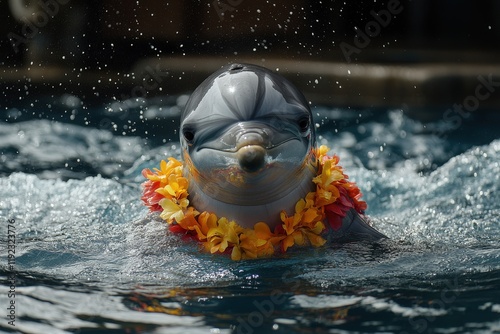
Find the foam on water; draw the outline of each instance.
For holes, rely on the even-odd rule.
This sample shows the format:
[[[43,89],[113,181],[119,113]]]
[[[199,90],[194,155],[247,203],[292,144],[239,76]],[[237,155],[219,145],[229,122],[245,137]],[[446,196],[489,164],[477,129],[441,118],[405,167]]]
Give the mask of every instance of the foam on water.
[[[47,121],[42,119],[11,124],[0,122],[0,150],[3,154],[0,157],[2,164],[1,173],[8,173],[21,171],[40,174],[45,178],[81,178],[87,175],[95,175],[100,174],[107,177],[119,177],[125,169],[139,157],[147,146],[145,140],[138,137],[125,137],[115,136],[110,132],[89,127],[85,128],[71,124]]]
[[[260,311],[262,332],[303,332],[308,326],[329,329],[367,331],[427,330],[433,326],[448,330],[470,331],[499,329],[499,306],[492,298],[499,297],[500,273],[500,139],[456,155],[431,172],[423,173],[420,161],[425,157],[432,165],[445,147],[431,147],[432,138],[420,132],[421,126],[398,113],[388,117],[392,135],[378,129],[377,121],[364,123],[364,132],[381,131],[379,137],[359,139],[359,130],[335,135],[320,131],[323,139],[338,152],[349,176],[359,184],[369,205],[368,212],[377,228],[391,239],[374,245],[358,243],[295,251],[277,258],[235,263],[225,257],[200,253],[198,246],[170,233],[163,222],[147,212],[140,202],[140,169],[157,165],[160,159],[178,152],[170,147],[150,149],[137,137],[110,137],[107,131],[45,121],[32,121],[2,126],[2,148],[11,153],[9,169],[26,170],[0,177],[0,217],[16,220],[16,267],[18,271],[18,329],[32,333],[73,331],[78,328],[118,328],[202,332],[214,327],[242,332],[255,327],[249,315]],[[69,174],[54,179],[67,161],[78,157],[98,166],[101,176],[65,180]],[[378,157],[384,164],[371,165],[356,157],[356,151],[373,152],[382,135],[387,144]],[[43,170],[36,175],[21,167],[29,164],[50,171],[50,180]],[[462,317],[469,312],[481,313],[482,319],[477,322]],[[0,288],[0,305],[7,305],[6,286]],[[261,311],[258,305],[272,305],[272,312]],[[1,276],[7,275],[6,263],[1,263]],[[397,142],[403,130],[408,141]],[[105,178],[114,172],[121,173],[119,178]],[[6,241],[6,231],[3,227],[0,238]],[[406,152],[410,157],[402,157],[396,152]],[[123,164],[117,168],[111,167],[119,160]],[[6,250],[2,247],[1,257],[6,258]]]

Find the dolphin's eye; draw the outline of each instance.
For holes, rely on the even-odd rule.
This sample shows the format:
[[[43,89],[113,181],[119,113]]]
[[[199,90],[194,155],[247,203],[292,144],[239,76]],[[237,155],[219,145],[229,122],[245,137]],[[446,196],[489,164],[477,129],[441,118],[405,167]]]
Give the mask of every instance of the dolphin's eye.
[[[183,135],[185,140],[190,144],[193,142],[195,135],[195,133],[193,129],[188,128],[184,128],[182,132]]]
[[[308,117],[303,117],[298,120],[298,125],[300,129],[301,132],[305,132],[309,130],[309,128],[310,122]]]

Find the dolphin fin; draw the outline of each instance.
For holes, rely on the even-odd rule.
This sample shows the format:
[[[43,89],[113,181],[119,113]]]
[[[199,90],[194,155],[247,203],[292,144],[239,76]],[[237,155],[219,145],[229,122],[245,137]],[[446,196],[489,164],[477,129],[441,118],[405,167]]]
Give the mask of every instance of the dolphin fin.
[[[342,220],[342,224],[340,228],[336,230],[332,230],[331,235],[334,240],[342,242],[359,241],[363,240],[366,241],[375,241],[387,238],[386,236],[375,229],[369,225],[367,217],[358,213],[355,209],[351,209],[346,212],[346,216]]]

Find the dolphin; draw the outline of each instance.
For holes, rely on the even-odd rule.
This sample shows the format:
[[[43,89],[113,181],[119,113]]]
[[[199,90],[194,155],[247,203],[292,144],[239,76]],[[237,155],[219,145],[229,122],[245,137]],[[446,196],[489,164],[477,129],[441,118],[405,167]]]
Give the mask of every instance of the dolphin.
[[[318,162],[313,152],[316,145],[315,129],[309,104],[302,93],[291,83],[281,76],[263,67],[249,64],[230,64],[219,69],[200,84],[191,95],[181,114],[180,137],[182,156],[185,163],[184,175],[189,181],[189,202],[200,211],[209,211],[237,222],[243,227],[252,228],[255,223],[261,221],[265,222],[272,228],[281,223],[279,213],[283,210],[288,213],[293,213],[296,202],[315,189],[312,179],[316,176]],[[352,209],[344,218],[340,229],[332,232],[332,238],[345,240],[362,239],[376,240],[386,237],[370,226],[364,216]]]

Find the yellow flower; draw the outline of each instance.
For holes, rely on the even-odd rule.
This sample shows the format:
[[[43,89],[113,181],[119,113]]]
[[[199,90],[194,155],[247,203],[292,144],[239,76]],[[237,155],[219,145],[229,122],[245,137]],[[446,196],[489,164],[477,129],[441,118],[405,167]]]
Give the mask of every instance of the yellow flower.
[[[233,245],[233,249],[230,257],[234,260],[249,259],[254,259],[258,257],[257,244],[257,240],[255,234],[250,230],[240,233],[239,238],[237,243]]]
[[[315,206],[315,204],[316,192],[310,192],[306,195],[305,199],[305,203],[306,201],[305,207],[308,208]]]
[[[338,161],[338,157],[329,158],[325,157],[323,163],[323,164],[320,168],[320,174],[313,179],[313,181],[317,186],[315,200],[315,206],[322,207],[330,204],[335,202],[340,196],[339,190],[337,186],[340,182],[346,179],[346,177],[343,173],[341,167],[336,165]]]
[[[286,237],[283,239],[282,248],[285,251],[295,244],[301,246],[307,243],[307,239],[312,245],[316,246],[325,242],[323,238],[318,235],[326,228],[321,221],[324,217],[322,210],[314,206],[310,206],[311,201],[300,199],[295,206],[295,211],[294,215],[290,217],[283,211],[281,212],[280,217],[283,223],[282,227],[286,233]]]
[[[261,257],[268,257],[274,254],[275,248],[286,236],[277,235],[271,232],[269,227],[270,226],[263,222],[259,222],[255,224],[254,229],[243,229],[239,236],[239,243],[234,244],[231,256],[232,260],[253,259]]]
[[[326,145],[321,145],[316,151],[316,155],[321,162],[322,160],[322,158],[328,153],[329,149]]]
[[[286,235],[282,243],[282,247],[284,251],[295,244],[301,245],[303,242],[302,235],[300,231],[298,231],[299,223],[301,222],[302,216],[301,212],[297,212],[297,211],[301,209],[302,205],[301,201],[304,200],[299,200],[296,205],[296,211],[293,216],[288,216],[283,210],[279,216],[284,224],[282,226],[286,234]]]
[[[170,156],[168,164],[164,159],[160,163],[160,169],[154,168],[155,174],[148,169],[144,170],[146,171],[145,175],[148,179],[152,181],[159,181],[162,187],[168,184],[168,176],[173,173],[175,173],[180,176],[182,173],[182,168],[183,166],[181,162]]]
[[[187,186],[188,182],[186,178],[178,176],[174,174],[170,174],[167,179],[168,179],[168,183],[163,187],[156,190],[156,192],[162,195],[166,198],[170,199],[174,198],[178,200],[182,198],[187,198]]]
[[[283,228],[286,233],[286,235],[290,235],[295,229],[301,218],[297,215],[288,216],[283,210],[280,214],[280,218],[283,223]]]
[[[263,222],[255,223],[254,230],[246,229],[239,235],[239,243],[234,245],[234,247],[231,256],[233,260],[250,259],[261,257],[267,257],[274,254],[275,248],[285,236],[279,236],[271,232],[269,227],[270,226]]]
[[[337,187],[333,186],[329,186],[327,191],[325,188],[318,187],[316,194],[317,194],[316,197],[315,206],[321,207],[335,202],[339,197],[340,193]]]
[[[231,259],[235,261],[238,261],[242,259],[243,257],[241,248],[239,246],[235,246],[232,251],[231,254]]]
[[[323,246],[326,242],[326,240],[320,236],[320,234],[325,228],[324,224],[318,220],[312,229],[302,229],[301,231],[307,238],[311,245],[315,246],[316,247]]]
[[[317,184],[319,184],[323,187],[328,187],[331,183],[344,179],[344,176],[340,168],[335,168],[338,166],[332,165],[333,161],[331,160],[326,160],[322,168],[321,174],[313,178],[313,182]]]
[[[161,200],[160,199],[159,204],[163,209],[162,213],[160,215],[161,218],[165,220],[169,223],[172,223],[174,220],[178,222],[184,219],[184,210],[188,207],[189,202],[187,198],[181,199],[178,204],[172,200],[165,198]]]
[[[218,220],[217,227],[210,229],[207,235],[207,238],[210,245],[210,253],[223,252],[231,245],[237,244],[239,240],[237,230],[241,228],[233,221],[229,222],[224,216]]]

